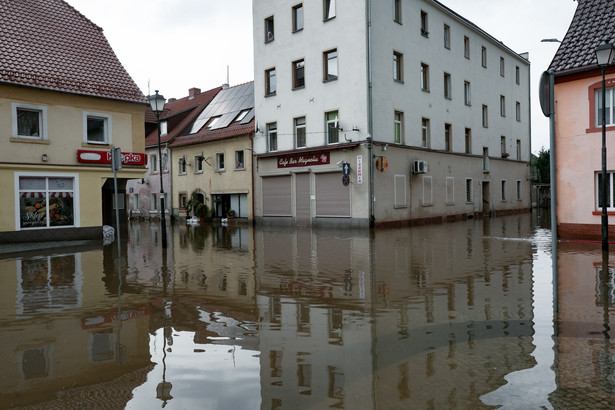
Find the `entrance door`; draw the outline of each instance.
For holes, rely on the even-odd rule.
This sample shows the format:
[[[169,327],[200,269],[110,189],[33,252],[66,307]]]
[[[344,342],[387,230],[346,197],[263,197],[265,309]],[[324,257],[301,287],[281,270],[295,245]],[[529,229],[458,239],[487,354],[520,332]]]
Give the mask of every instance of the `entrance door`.
[[[296,174],[296,225],[311,225],[311,210],[310,203],[311,205],[310,192],[310,173],[303,173],[299,174]]]
[[[490,188],[489,183],[488,181],[483,181],[482,184],[482,208],[483,216],[489,216],[491,213],[490,192]]]

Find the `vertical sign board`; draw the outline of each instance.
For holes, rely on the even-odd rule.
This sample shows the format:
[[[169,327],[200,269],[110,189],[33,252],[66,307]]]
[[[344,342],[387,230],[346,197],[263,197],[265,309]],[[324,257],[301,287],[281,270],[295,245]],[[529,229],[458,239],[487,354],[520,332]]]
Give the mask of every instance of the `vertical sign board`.
[[[357,158],[357,184],[362,184],[363,182],[363,175],[362,173],[363,169],[362,162],[362,155],[358,155]]]

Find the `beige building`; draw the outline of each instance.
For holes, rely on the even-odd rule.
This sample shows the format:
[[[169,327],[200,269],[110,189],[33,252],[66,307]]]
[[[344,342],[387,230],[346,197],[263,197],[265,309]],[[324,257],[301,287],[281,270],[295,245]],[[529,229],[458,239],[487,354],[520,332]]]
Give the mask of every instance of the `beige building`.
[[[41,2],[25,0],[22,7],[5,7],[0,17],[0,34],[2,49],[0,68],[0,135],[4,142],[0,157],[0,185],[5,193],[0,201],[4,216],[0,221],[0,242],[68,239],[101,237],[103,224],[113,224],[113,199],[114,187],[110,150],[118,146],[122,153],[123,168],[118,174],[120,209],[124,209],[123,188],[127,179],[142,177],[146,160],[144,153],[144,125],[145,97],[125,70],[109,45],[101,29],[65,2],[57,0],[46,2],[43,11]],[[38,53],[26,53],[26,49],[36,49]]]
[[[253,83],[249,82],[238,86],[222,89],[188,128],[169,145],[174,159],[172,178],[174,215],[186,216],[186,206],[193,192],[197,194],[199,198],[211,211],[211,216],[222,218],[227,217],[234,211],[234,217],[253,220],[252,139],[254,132],[254,94]]]

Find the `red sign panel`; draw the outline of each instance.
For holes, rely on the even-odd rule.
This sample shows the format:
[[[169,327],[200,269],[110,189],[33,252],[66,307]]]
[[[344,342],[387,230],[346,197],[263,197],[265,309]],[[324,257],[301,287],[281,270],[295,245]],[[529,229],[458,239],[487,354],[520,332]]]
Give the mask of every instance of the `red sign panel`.
[[[77,154],[78,156],[78,162],[88,163],[111,164],[111,151],[78,150]],[[147,156],[143,153],[127,153],[121,152],[122,160],[122,164],[127,165],[146,165],[147,161]]]
[[[330,157],[329,152],[323,152],[319,153],[310,153],[281,157],[278,160],[278,168],[282,168],[301,167],[315,165],[326,165],[330,163]]]

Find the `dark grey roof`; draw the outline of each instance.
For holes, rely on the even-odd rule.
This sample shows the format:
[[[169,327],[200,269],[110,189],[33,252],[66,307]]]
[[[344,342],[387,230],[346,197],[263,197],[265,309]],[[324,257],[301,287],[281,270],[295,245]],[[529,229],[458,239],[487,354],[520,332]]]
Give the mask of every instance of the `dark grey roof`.
[[[556,54],[551,63],[550,67],[555,73],[569,71],[575,72],[580,70],[595,68],[597,64],[595,50],[601,44],[607,42],[612,44],[615,40],[615,0],[578,0],[578,6],[569,28]]]
[[[214,118],[219,118],[214,125],[210,124],[208,128],[213,130],[227,127],[237,119],[240,113],[244,111],[248,111],[246,115],[239,121],[239,124],[248,124],[254,117],[254,82],[249,82],[244,84],[221,90],[203,111],[195,121],[192,126],[187,129],[185,135],[194,134],[198,132]]]

